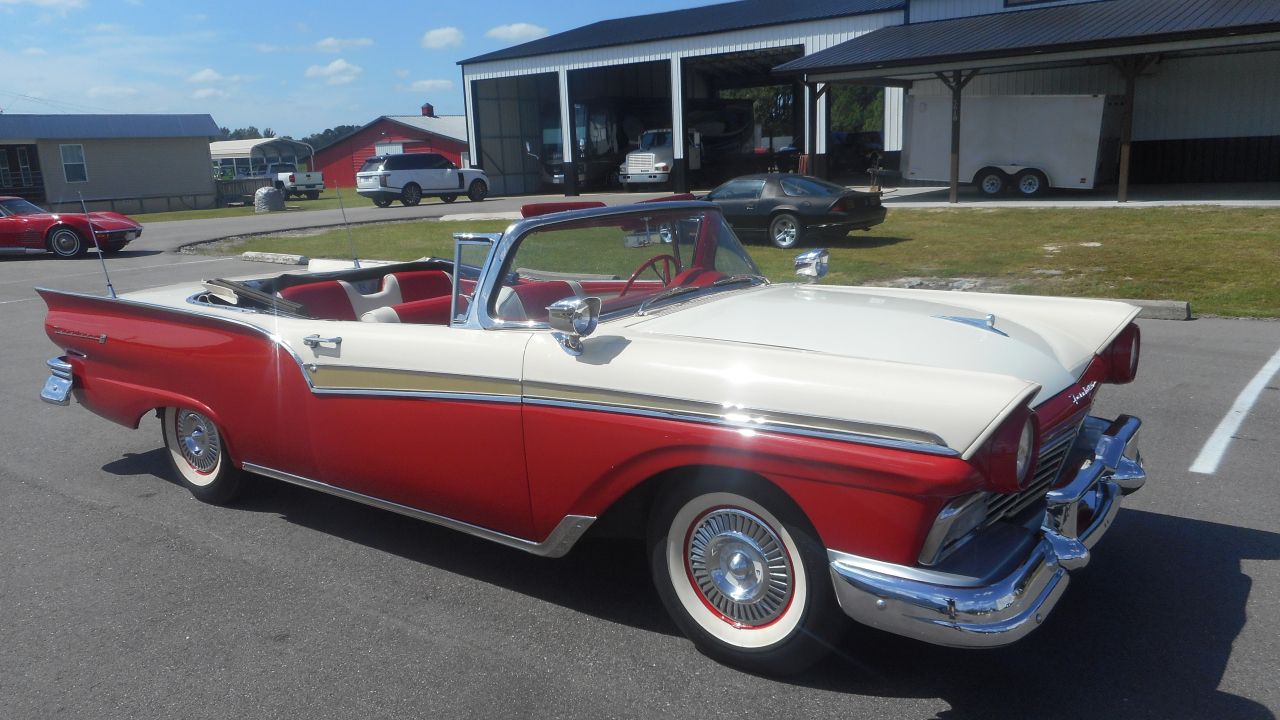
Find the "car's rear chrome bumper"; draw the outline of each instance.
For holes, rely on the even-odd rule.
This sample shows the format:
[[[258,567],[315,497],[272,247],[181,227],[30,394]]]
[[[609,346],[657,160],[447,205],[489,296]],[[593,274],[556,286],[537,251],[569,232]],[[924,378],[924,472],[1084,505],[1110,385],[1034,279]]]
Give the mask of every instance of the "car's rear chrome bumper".
[[[70,404],[70,396],[73,385],[73,373],[71,364],[66,361],[65,357],[50,358],[46,363],[51,374],[46,380],[40,394],[42,401],[65,406]]]
[[[1141,488],[1147,478],[1136,443],[1140,419],[1124,415],[1114,421],[1088,417],[1081,435],[1092,443],[1093,458],[1083,465],[1070,482],[1046,493],[1047,505],[1041,527],[1027,540],[1031,550],[1015,568],[997,577],[977,577],[888,563],[828,549],[832,579],[840,606],[853,620],[893,633],[941,645],[961,647],[994,647],[1014,642],[1036,628],[1051,611],[1069,583],[1069,573],[1088,564],[1091,549],[1111,525],[1120,506],[1120,497]]]

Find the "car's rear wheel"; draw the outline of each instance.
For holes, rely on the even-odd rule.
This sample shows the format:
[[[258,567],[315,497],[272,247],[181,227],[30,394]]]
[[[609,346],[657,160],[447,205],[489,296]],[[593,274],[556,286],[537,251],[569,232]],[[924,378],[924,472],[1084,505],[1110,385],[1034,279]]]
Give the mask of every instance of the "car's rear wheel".
[[[224,438],[218,426],[208,417],[198,412],[184,408],[166,407],[161,414],[164,440],[171,464],[182,484],[199,500],[213,504],[226,504],[233,500],[240,492],[244,483],[244,473],[235,466],[227,452]]]
[[[475,202],[483,201],[487,197],[488,189],[487,184],[480,180],[473,180],[469,186],[467,194],[470,201]]]
[[[403,187],[400,198],[401,202],[404,206],[414,206],[418,205],[421,199],[422,195],[420,187],[416,183],[411,183]]]
[[[392,202],[390,199],[378,198],[373,200],[374,205],[381,208],[389,207]]]
[[[802,227],[797,217],[790,213],[780,213],[771,220],[769,227],[769,238],[776,247],[783,249],[789,249],[795,247],[800,241],[802,233]]]
[[[682,485],[660,502],[650,519],[649,544],[652,574],[662,601],[677,624],[702,652],[719,661],[755,672],[790,674],[803,670],[826,655],[847,624],[836,603],[822,546],[808,522],[790,499],[777,488],[762,481],[738,477],[698,479]]]
[[[454,194],[444,194],[440,196],[442,201],[447,204],[455,202],[458,198],[458,194]]]
[[[84,238],[74,228],[63,226],[54,229],[48,236],[47,245],[49,251],[60,257],[67,258],[73,258],[84,254],[87,248]]]

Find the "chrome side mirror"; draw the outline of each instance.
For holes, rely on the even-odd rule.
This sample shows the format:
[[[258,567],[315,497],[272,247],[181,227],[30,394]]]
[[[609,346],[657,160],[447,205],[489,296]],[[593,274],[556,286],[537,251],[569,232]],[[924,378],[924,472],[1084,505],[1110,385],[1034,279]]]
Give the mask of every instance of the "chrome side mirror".
[[[827,275],[829,267],[829,254],[828,250],[820,248],[807,251],[797,256],[794,261],[795,274],[811,283]]]
[[[548,324],[554,332],[556,338],[566,350],[572,354],[581,354],[583,348],[581,340],[594,332],[598,324],[602,301],[597,297],[570,297],[555,302],[547,306]]]

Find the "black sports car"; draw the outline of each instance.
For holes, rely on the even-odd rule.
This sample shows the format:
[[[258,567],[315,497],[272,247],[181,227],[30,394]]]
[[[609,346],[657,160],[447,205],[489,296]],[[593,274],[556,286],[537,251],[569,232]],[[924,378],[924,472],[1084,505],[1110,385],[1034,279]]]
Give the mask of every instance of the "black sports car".
[[[720,206],[726,219],[743,240],[764,235],[776,246],[785,249],[794,247],[804,238],[818,234],[842,236],[855,229],[865,230],[884,221],[886,213],[878,193],[862,192],[809,176],[783,173],[767,173],[739,177],[722,184],[703,198]]]

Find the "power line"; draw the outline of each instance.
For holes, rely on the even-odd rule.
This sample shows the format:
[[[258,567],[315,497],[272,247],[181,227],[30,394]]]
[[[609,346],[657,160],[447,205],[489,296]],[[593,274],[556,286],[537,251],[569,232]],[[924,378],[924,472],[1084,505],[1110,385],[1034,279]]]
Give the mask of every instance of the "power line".
[[[0,95],[5,95],[17,99],[25,100],[56,109],[64,111],[71,110],[88,110],[98,112],[111,112],[106,108],[76,103],[54,100],[32,96],[21,93],[0,89]],[[0,109],[1,113],[9,108]]]

